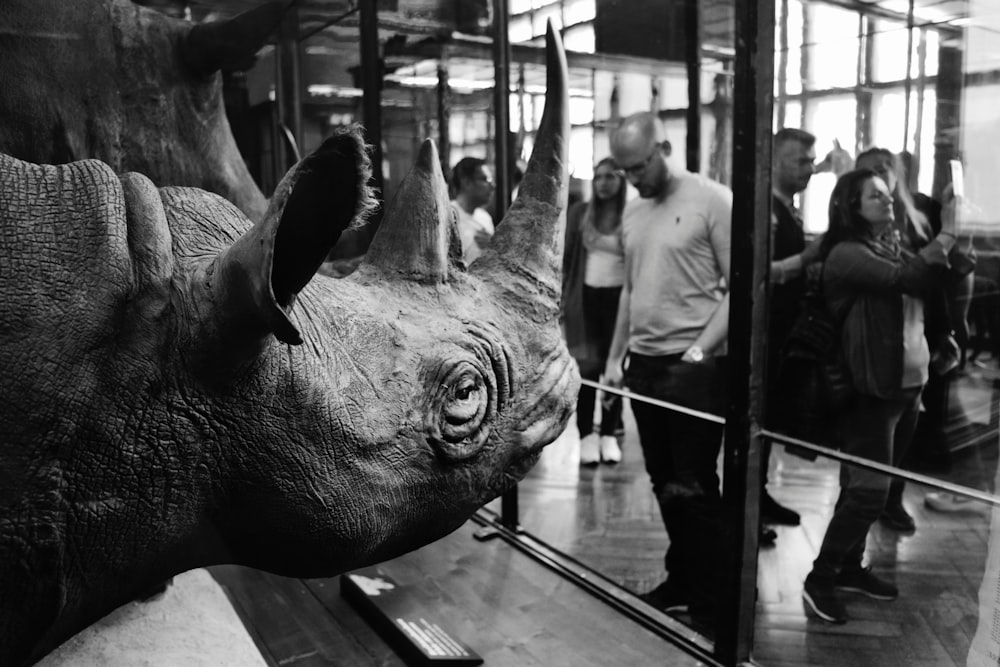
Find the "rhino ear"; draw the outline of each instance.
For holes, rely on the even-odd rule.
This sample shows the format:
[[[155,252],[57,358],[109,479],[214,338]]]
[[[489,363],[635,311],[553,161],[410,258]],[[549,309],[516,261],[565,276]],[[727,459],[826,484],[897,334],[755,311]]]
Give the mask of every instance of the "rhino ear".
[[[282,342],[297,344],[302,342],[298,331],[288,318],[297,293],[310,281],[344,230],[367,214],[375,206],[368,183],[371,172],[371,164],[358,128],[354,127],[334,135],[290,170],[275,190],[264,218],[220,257],[218,269],[228,297],[224,299],[228,312],[221,316],[226,319],[263,321],[269,330]],[[257,313],[239,312],[249,309]]]

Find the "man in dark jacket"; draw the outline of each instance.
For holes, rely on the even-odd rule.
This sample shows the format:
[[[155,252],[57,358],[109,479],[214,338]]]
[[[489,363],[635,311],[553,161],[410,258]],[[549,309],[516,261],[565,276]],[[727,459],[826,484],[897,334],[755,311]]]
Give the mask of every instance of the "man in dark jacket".
[[[797,128],[783,128],[775,134],[772,149],[772,243],[771,290],[768,339],[766,422],[771,426],[782,408],[777,380],[781,349],[798,315],[806,281],[805,267],[817,258],[818,243],[807,244],[801,214],[795,205],[795,196],[805,189],[814,173],[815,153],[815,135]],[[768,443],[764,451],[760,512],[763,524],[798,525],[800,521],[798,513],[777,503],[767,491],[766,486],[770,447]],[[776,535],[772,529],[762,528],[761,544],[773,543]]]

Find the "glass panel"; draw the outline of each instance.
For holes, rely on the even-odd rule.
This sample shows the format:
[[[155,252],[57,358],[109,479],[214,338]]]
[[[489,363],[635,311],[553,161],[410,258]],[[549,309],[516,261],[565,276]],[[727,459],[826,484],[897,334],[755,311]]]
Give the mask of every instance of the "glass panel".
[[[997,647],[992,631],[997,604],[997,575],[1000,570],[1000,546],[990,529],[993,514],[1000,515],[990,504],[844,464],[851,491],[842,496],[840,463],[822,456],[811,462],[775,446],[772,456],[769,492],[779,502],[801,513],[801,525],[773,525],[775,545],[762,548],[758,555],[758,597],[753,656],[755,664],[821,665],[835,667],[896,664],[965,665],[970,651],[994,655],[992,659],[967,664],[992,664]],[[984,492],[994,490],[997,465],[996,438],[989,445],[960,463],[969,485]],[[879,503],[888,491],[890,499],[899,497],[915,528],[903,528],[907,517],[894,511],[873,523],[863,518],[866,502]],[[813,607],[829,616],[846,615],[846,624],[841,626],[820,619]],[[831,561],[842,563],[841,573],[831,580],[827,575]],[[847,543],[857,539],[861,548],[851,552]],[[872,568],[867,572],[849,568],[853,564]]]
[[[787,5],[787,22],[780,21],[781,2],[776,2],[776,9],[779,13],[776,29],[775,40],[776,53],[775,74],[775,93],[780,94],[778,86],[784,84],[786,94],[792,95],[802,93],[802,47],[804,36],[804,5],[798,0],[788,0]]]
[[[860,493],[840,491],[840,462],[775,445],[770,456],[767,487],[771,498],[802,515],[799,526],[776,525],[776,512],[764,518],[774,529],[777,547],[760,551],[754,659],[762,664],[991,664],[1000,652],[993,630],[1000,605],[996,599],[1000,544],[991,532],[992,504],[951,492],[957,488],[995,495],[1000,427],[1000,262],[997,258],[997,157],[1000,54],[991,35],[994,6],[939,3],[937,23],[916,27],[909,85],[906,67],[907,38],[904,24],[871,18],[871,85],[845,94],[847,68],[821,70],[809,49],[810,79],[805,94],[776,100],[786,127],[796,126],[793,103],[805,109],[803,128],[816,135],[815,150],[823,170],[793,192],[807,233],[828,231],[826,261],[811,270],[822,283],[775,271],[769,307],[767,422],[778,430],[895,468],[875,471],[846,463],[848,490],[864,479]],[[818,283],[824,287],[818,306],[834,313],[832,349],[841,351],[856,396],[833,416],[820,414],[831,399],[802,400],[821,377],[801,339],[791,334],[795,320],[805,312],[802,291]],[[866,546],[862,562],[900,591],[896,601],[870,599],[895,597],[895,592],[849,570],[861,553],[833,547],[852,543]],[[819,20],[811,13],[810,30],[824,25],[823,42],[837,42],[856,32],[849,21]],[[943,257],[933,239],[953,251],[937,273],[897,250],[897,244],[929,257]],[[795,211],[774,202],[776,236],[787,248]],[[956,178],[961,178],[964,193],[953,230],[939,211],[950,206]],[[921,476],[902,485],[902,501],[883,504],[889,480],[904,474]],[[852,191],[849,170],[858,166],[875,168],[887,182],[861,177]],[[895,264],[894,281],[882,282],[871,270],[874,261]],[[847,614],[843,631],[816,616],[824,607],[831,617]],[[875,146],[886,150],[884,158],[857,160],[859,151]],[[838,179],[848,194],[831,207],[831,194]],[[840,168],[832,147],[835,138],[847,154]],[[782,182],[776,141],[773,186]],[[780,255],[776,240],[774,259],[783,261],[797,252]],[[935,479],[957,487],[933,488]],[[864,530],[850,538],[850,523]],[[924,277],[913,284],[911,271]],[[869,644],[857,638],[881,637]]]
[[[874,23],[875,29],[872,35],[873,55],[872,81],[896,81],[906,79],[908,36],[905,24],[881,20]],[[914,48],[911,65],[911,71],[915,76],[917,55]]]
[[[508,31],[509,41],[512,43],[526,42],[531,40],[534,36],[532,29],[532,23],[529,15],[510,19],[508,26]]]
[[[566,22],[567,26],[586,21],[592,21],[596,15],[596,4],[594,0],[566,0],[563,4],[563,15]]]
[[[569,102],[569,107],[570,121],[572,125],[590,125],[594,119],[594,103],[591,98],[575,97],[570,97]]]
[[[593,144],[593,130],[589,127],[574,127],[571,131],[569,150],[569,170],[572,177],[583,180],[592,180],[593,176],[592,166],[594,161]]]
[[[835,149],[835,140],[843,147],[853,153],[856,124],[857,102],[853,96],[840,95],[811,99],[806,106],[805,122],[802,128],[812,132],[816,137],[815,151],[818,159],[822,159]],[[801,207],[806,228],[809,232],[824,232],[828,226],[827,213],[830,194],[836,181],[836,175],[830,171],[813,175],[801,197]]]
[[[593,53],[595,50],[595,38],[594,29],[592,24],[588,24],[567,29],[564,34],[564,44],[567,51],[574,51],[586,53]]]
[[[531,0],[510,0],[509,5],[509,11],[512,16],[516,16],[525,12],[530,11],[532,5]]]
[[[560,10],[558,6],[550,6],[536,11],[532,16],[532,20],[533,30],[535,35],[544,35],[546,30],[547,23],[550,18],[555,29],[562,29],[562,18]]]
[[[858,80],[858,64],[859,42],[858,31],[859,21],[857,13],[820,3],[815,3],[807,5],[806,41],[802,56],[807,59],[808,77],[807,85],[809,89],[829,88],[854,86]]]

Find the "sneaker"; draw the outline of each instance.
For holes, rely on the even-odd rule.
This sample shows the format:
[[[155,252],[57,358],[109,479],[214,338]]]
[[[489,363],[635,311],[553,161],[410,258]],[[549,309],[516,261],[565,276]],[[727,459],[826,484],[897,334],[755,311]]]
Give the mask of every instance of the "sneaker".
[[[811,612],[824,621],[836,624],[844,624],[848,620],[846,609],[837,596],[832,585],[815,579],[811,575],[806,578],[803,588],[803,601]]]
[[[600,436],[599,445],[601,460],[607,463],[617,463],[621,461],[622,457],[622,453],[616,438],[613,436]]]
[[[871,566],[854,570],[840,572],[834,579],[834,587],[840,590],[863,594],[870,598],[878,600],[895,600],[898,596],[898,588],[894,585],[875,576],[871,571]]]
[[[982,506],[973,499],[955,494],[942,492],[933,492],[926,494],[924,501],[925,506],[933,510],[944,513],[969,512],[976,512],[980,510]]]
[[[638,595],[638,597],[646,603],[662,612],[671,614],[680,613],[687,613],[689,609],[689,601],[675,589],[677,588],[670,585],[669,580],[663,582],[648,592]]]
[[[580,465],[595,465],[600,462],[600,457],[599,436],[595,433],[590,433],[581,439],[580,448]]]
[[[905,509],[902,502],[897,502],[886,505],[879,517],[879,522],[888,527],[899,532],[908,533],[915,532],[916,528],[914,519]]]
[[[796,512],[779,504],[765,490],[761,497],[760,514],[762,522],[772,524],[795,526],[800,525],[800,515]]]

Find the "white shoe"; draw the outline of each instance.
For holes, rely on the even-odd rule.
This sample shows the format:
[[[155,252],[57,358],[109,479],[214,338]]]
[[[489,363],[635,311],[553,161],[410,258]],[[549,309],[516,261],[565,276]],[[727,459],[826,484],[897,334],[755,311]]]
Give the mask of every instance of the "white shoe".
[[[600,451],[599,436],[595,433],[591,433],[581,439],[580,448],[580,465],[593,465],[599,463],[601,458]]]
[[[950,493],[940,492],[932,492],[926,494],[924,501],[925,506],[933,510],[945,513],[968,512],[974,512],[978,511],[982,508],[981,504],[971,498]]]
[[[615,436],[600,436],[600,459],[608,463],[617,463],[621,461],[622,457],[622,453]]]

